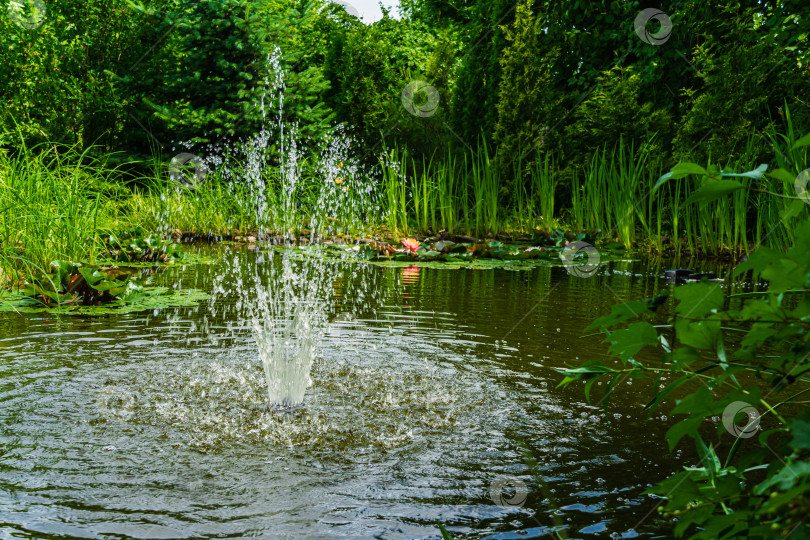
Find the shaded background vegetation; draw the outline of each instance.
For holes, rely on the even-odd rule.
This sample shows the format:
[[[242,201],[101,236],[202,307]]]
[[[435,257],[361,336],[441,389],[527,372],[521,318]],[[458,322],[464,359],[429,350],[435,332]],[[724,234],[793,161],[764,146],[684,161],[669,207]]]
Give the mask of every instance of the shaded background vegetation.
[[[571,2],[492,0],[406,0],[402,20],[389,17],[367,26],[338,5],[318,0],[155,0],[137,3],[123,0],[65,1],[47,3],[47,17],[38,29],[25,29],[13,23],[6,12],[0,19],[3,60],[0,64],[0,146],[13,151],[17,124],[29,140],[97,145],[100,152],[120,152],[120,160],[150,156],[180,141],[214,142],[255,133],[261,120],[260,97],[265,84],[268,54],[279,48],[286,71],[285,119],[297,122],[305,139],[318,139],[334,124],[344,123],[366,150],[383,140],[406,148],[415,156],[432,154],[436,150],[476,148],[482,140],[497,145],[502,169],[509,171],[517,158],[534,161],[553,148],[562,165],[579,163],[605,143],[656,141],[658,154],[668,163],[684,158],[722,162],[738,153],[749,138],[783,122],[787,104],[797,125],[808,126],[810,86],[807,33],[810,4],[796,0],[769,2],[687,1],[661,2],[659,6],[673,21],[671,38],[659,47],[644,43],[632,29],[636,14],[647,5],[634,1]],[[441,101],[435,115],[423,119],[406,113],[399,98],[404,85],[421,78],[437,88]],[[771,155],[764,138],[759,137],[762,154]]]

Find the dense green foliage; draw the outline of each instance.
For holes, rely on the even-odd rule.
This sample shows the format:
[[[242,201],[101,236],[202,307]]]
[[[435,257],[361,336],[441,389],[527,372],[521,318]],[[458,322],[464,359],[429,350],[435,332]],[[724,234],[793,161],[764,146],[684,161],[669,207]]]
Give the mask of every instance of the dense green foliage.
[[[633,21],[644,6],[638,2],[598,1],[581,5],[542,1],[514,4],[500,0],[405,3],[403,19],[385,18],[369,26],[362,23],[338,6],[318,0],[175,0],[67,2],[50,3],[40,26],[25,29],[5,14],[0,20],[3,46],[1,145],[14,148],[13,126],[18,123],[32,140],[66,141],[142,157],[183,140],[212,141],[255,133],[262,118],[260,102],[268,74],[267,58],[278,50],[286,73],[285,119],[295,121],[307,141],[323,136],[332,122],[345,123],[358,140],[370,148],[384,138],[421,155],[431,155],[436,148],[475,149],[481,140],[496,144],[503,171],[512,172],[517,158],[533,160],[546,149],[557,149],[561,168],[582,164],[597,147],[620,138],[637,146],[655,136],[658,154],[667,166],[686,156],[722,162],[739,154],[752,135],[785,126],[785,104],[792,108],[795,123],[806,128],[810,117],[807,23],[810,7],[799,1],[754,2],[666,2],[659,7],[672,20],[672,33],[663,44],[647,44],[634,32]],[[400,99],[406,83],[422,79],[438,90],[440,106],[427,118],[407,114]],[[765,140],[758,139],[756,152],[765,155]]]
[[[709,253],[744,250],[763,240],[774,247],[791,245],[790,227],[771,232],[782,219],[783,202],[762,196],[769,191],[791,194],[791,182],[785,177],[761,176],[759,185],[699,210],[683,205],[691,189],[687,179],[650,192],[661,171],[684,159],[701,158],[733,172],[753,171],[761,162],[795,176],[809,165],[806,155],[773,154],[770,147],[790,147],[810,126],[807,20],[810,8],[798,1],[728,3],[668,2],[660,8],[672,21],[671,34],[658,44],[646,43],[633,27],[642,6],[639,2],[590,2],[584,5],[537,2],[415,0],[403,3],[401,20],[388,16],[368,26],[339,6],[319,0],[103,0],[53,3],[44,14],[33,13],[31,0],[21,0],[22,12],[0,16],[2,34],[0,148],[11,155],[45,141],[77,146],[86,158],[103,156],[106,164],[124,164],[117,179],[161,189],[168,159],[184,148],[205,155],[224,152],[227,145],[278,125],[278,113],[312,154],[325,143],[334,125],[341,124],[354,141],[360,174],[371,175],[382,187],[383,217],[393,233],[452,231],[483,236],[507,230],[520,234],[562,223],[575,228],[598,228],[611,239],[630,245],[651,240],[651,249]],[[199,199],[207,192],[214,199],[247,187],[226,185],[217,174],[193,202],[175,193],[175,209],[186,208],[176,227],[221,232],[253,226],[240,207],[209,216]],[[144,193],[126,204],[166,200]],[[152,211],[152,225],[165,218],[166,208]],[[375,170],[384,148],[397,148]],[[310,178],[321,175],[315,163]],[[433,99],[431,111],[419,109]]]
[[[806,408],[810,346],[810,222],[804,222],[796,228],[797,244],[785,254],[760,247],[735,273],[753,272],[755,278],[768,281],[767,290],[728,297],[718,284],[703,282],[675,288],[675,315],[668,325],[652,324],[665,295],[649,301],[635,301],[615,306],[612,313],[597,320],[592,327],[606,330],[612,351],[623,363],[616,368],[595,360],[565,371],[564,384],[586,380],[586,394],[600,377],[611,378],[601,402],[605,403],[617,382],[629,378],[655,378],[654,393],[646,407],[650,414],[668,402],[668,396],[679,396],[670,411],[679,419],[666,434],[671,450],[686,436],[694,440],[699,463],[660,482],[649,491],[663,499],[660,511],[675,523],[675,535],[681,537],[688,533],[691,538],[763,538],[806,537],[809,532],[802,520],[810,509],[807,493],[810,488],[810,408]],[[648,362],[636,360],[641,349],[658,348],[660,360]],[[755,416],[736,414],[752,410]],[[625,325],[638,317],[642,320]]]
[[[810,221],[804,220],[790,226],[795,243],[787,252],[760,247],[734,270],[735,277],[750,272],[755,282],[760,280],[767,285],[753,292],[727,295],[720,284],[704,281],[674,288],[674,315],[666,322],[657,313],[670,295],[666,288],[655,298],[616,305],[609,314],[597,319],[590,328],[605,331],[611,352],[620,361],[617,368],[594,359],[564,371],[562,386],[585,380],[585,392],[590,401],[594,383],[604,376],[610,379],[598,401],[606,407],[617,383],[628,378],[653,379],[652,395],[645,408],[651,416],[659,408],[669,406],[678,420],[665,435],[672,451],[686,436],[694,440],[698,463],[663,480],[648,491],[662,499],[659,511],[674,524],[675,536],[695,538],[806,538],[810,532],[804,519],[810,509],[810,407],[806,407],[810,378]],[[745,185],[735,179],[715,178],[704,184],[692,197],[694,205],[719,199],[731,192],[745,190]],[[672,177],[717,174],[687,162],[674,170]],[[805,206],[810,199],[801,197],[792,203]],[[650,357],[646,353],[652,348],[658,351]]]
[[[810,204],[797,193],[797,179],[810,168],[810,4],[799,0],[685,0],[660,2],[660,11],[672,23],[633,27],[646,4],[639,1],[405,0],[401,20],[388,15],[370,26],[327,0],[64,0],[46,3],[16,0],[0,14],[0,283],[20,286],[13,309],[31,303],[97,303],[143,294],[136,283],[96,264],[101,260],[135,262],[171,260],[179,254],[167,238],[180,232],[212,237],[278,231],[278,223],[294,226],[293,234],[333,222],[350,234],[414,235],[444,232],[481,237],[507,232],[540,246],[585,238],[604,245],[645,247],[657,253],[750,256],[738,269],[768,283],[767,289],[731,298],[710,282],[676,288],[673,320],[656,320],[665,296],[623,304],[594,324],[605,332],[620,368],[594,361],[566,370],[564,384],[584,380],[587,397],[600,377],[611,377],[603,402],[622,377],[657,377],[649,411],[677,400],[671,413],[682,416],[667,434],[672,448],[687,436],[695,440],[699,464],[664,481],[650,491],[664,497],[661,511],[677,520],[675,534],[707,538],[810,534],[795,518],[808,513],[810,412],[797,399],[807,392],[810,316]],[[295,132],[298,154],[273,146],[258,167],[242,157],[228,162],[191,190],[169,181],[167,164],[183,148],[205,155],[246,154],[233,144],[267,130],[275,142],[281,128]],[[738,401],[760,412],[766,430],[750,441],[725,424],[712,434],[707,421]],[[549,253],[467,241],[489,247],[488,255],[504,260],[547,257]],[[403,257],[461,259],[445,241]],[[295,193],[282,205],[285,178],[295,174]],[[638,352],[656,349],[658,361],[641,361]]]

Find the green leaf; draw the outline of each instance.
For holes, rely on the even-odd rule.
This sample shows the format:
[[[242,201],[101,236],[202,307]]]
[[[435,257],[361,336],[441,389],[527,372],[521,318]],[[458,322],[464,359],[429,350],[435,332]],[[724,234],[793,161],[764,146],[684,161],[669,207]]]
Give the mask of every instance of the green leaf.
[[[586,330],[591,330],[599,328],[604,329],[611,327],[617,324],[638,316],[648,311],[646,303],[639,301],[632,301],[612,306],[610,314],[596,319]]]
[[[722,308],[724,300],[723,292],[719,284],[701,282],[699,283],[690,283],[682,286],[675,289],[674,295],[675,299],[679,301],[676,307],[676,313],[683,317],[696,318],[700,318],[711,312]]]
[[[643,409],[649,409],[651,415],[653,411],[654,411],[669,394],[687,381],[691,380],[692,376],[688,375],[683,375],[674,381],[668,384],[661,392],[657,392],[653,399],[648,402]]]
[[[94,287],[98,283],[104,279],[104,274],[98,272],[91,268],[87,267],[83,267],[78,269],[81,275],[82,275],[89,286]]]
[[[810,449],[810,423],[800,420],[796,420],[791,425],[790,430],[793,435],[793,439],[790,444],[795,450],[806,449]]]
[[[779,214],[781,220],[788,220],[800,215],[807,207],[804,199],[795,199],[788,205],[781,210]]]
[[[702,423],[703,419],[699,417],[691,417],[680,421],[668,430],[665,436],[669,446],[670,451],[674,450],[678,443],[685,435],[689,435],[694,438],[698,438],[698,429]]]
[[[447,530],[443,525],[443,524],[439,523],[438,526],[441,532],[443,540],[453,540],[452,536],[450,534]]]
[[[786,184],[794,185],[793,184],[796,178],[795,175],[788,171],[780,168],[768,173],[768,176],[781,181]]]
[[[575,368],[561,368],[554,370],[566,376],[556,387],[564,387],[574,381],[582,381],[591,379],[609,373],[615,373],[614,369],[596,360],[591,360],[579,367]]]
[[[667,181],[673,178],[673,172],[668,172],[660,177],[656,182],[651,191],[651,194],[655,192],[657,189]]]
[[[761,273],[773,260],[784,256],[784,254],[766,247],[759,247],[757,250],[750,254],[747,260],[739,264],[735,269],[732,276],[737,276],[749,270],[753,270],[755,275],[760,275]]]
[[[689,527],[695,524],[702,524],[711,517],[715,509],[716,505],[711,505],[698,507],[684,512],[679,516],[678,521],[673,531],[675,537],[679,538],[683,537]]]
[[[797,462],[789,462],[776,474],[768,478],[756,486],[754,492],[758,494],[762,494],[768,491],[772,486],[777,485],[780,491],[786,491],[794,487],[798,480],[810,476],[810,462],[802,461]]]
[[[690,175],[705,176],[708,174],[707,170],[695,163],[683,162],[675,165],[672,169],[671,174],[672,174],[671,178],[676,179],[683,178]]]
[[[742,173],[721,173],[721,177],[745,177],[755,179],[760,179],[765,171],[767,170],[768,166],[767,164],[761,164],[758,168],[753,170]]]
[[[693,347],[697,349],[714,349],[716,345],[718,336],[720,331],[720,321],[704,321],[696,323],[683,319],[679,319],[675,324],[676,334],[679,340],[685,345]]]
[[[658,345],[658,335],[654,327],[649,323],[645,321],[641,321],[630,325],[627,329],[618,330],[609,335],[608,339],[612,345],[610,353],[619,355],[622,360],[626,361],[635,355],[645,346],[654,346]]]
[[[693,347],[679,347],[672,350],[672,352],[665,355],[665,361],[671,362],[675,370],[685,370],[690,365],[700,359],[699,353]]]
[[[667,478],[648,490],[649,493],[654,493],[667,497],[667,508],[674,510],[683,508],[688,504],[696,500],[701,500],[703,497],[698,488],[698,485],[694,478],[698,475],[692,470],[679,472]]]
[[[707,203],[726,196],[745,187],[744,185],[734,180],[718,180],[708,182],[702,185],[694,194],[687,198],[684,204]]]
[[[801,147],[808,146],[810,146],[810,134],[808,134],[798,140],[791,148],[791,150],[795,150]]]
[[[100,292],[110,291],[116,288],[121,288],[123,284],[115,281],[104,280],[92,286],[94,289]],[[125,291],[125,286],[123,288]]]
[[[604,412],[607,414],[607,408],[609,401],[610,396],[615,386],[620,379],[621,373],[616,373],[608,384],[604,393],[601,401]]]
[[[773,327],[773,323],[755,323],[744,337],[741,343],[743,347],[758,347],[762,345],[776,333],[776,331]]]

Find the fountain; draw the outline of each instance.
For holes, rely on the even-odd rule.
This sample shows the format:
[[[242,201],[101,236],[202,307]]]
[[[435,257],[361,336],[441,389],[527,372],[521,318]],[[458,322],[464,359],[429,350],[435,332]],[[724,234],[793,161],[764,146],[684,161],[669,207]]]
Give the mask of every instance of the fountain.
[[[259,221],[258,238],[266,242],[250,272],[246,273],[238,262],[216,278],[211,306],[227,291],[237,294],[236,309],[249,321],[263,366],[271,406],[288,408],[300,404],[311,381],[310,372],[333,300],[332,286],[339,265],[322,257],[323,241],[349,231],[341,228],[362,223],[361,212],[374,208],[371,185],[359,172],[359,165],[350,157],[351,141],[339,127],[332,132],[318,152],[316,190],[314,198],[312,182],[305,184],[301,176],[297,127],[284,123],[284,74],[277,54],[268,56],[264,92],[261,98],[262,126],[260,132],[242,144],[227,149],[211,148],[213,156],[204,159],[207,169],[217,169],[233,189],[239,185],[251,195],[241,203],[250,206]],[[303,216],[298,202],[304,198],[304,189],[315,203],[308,223],[309,233],[306,243],[312,252],[307,265],[301,265],[286,246],[298,244],[303,226]],[[267,127],[268,112],[273,102],[278,103],[274,136]]]

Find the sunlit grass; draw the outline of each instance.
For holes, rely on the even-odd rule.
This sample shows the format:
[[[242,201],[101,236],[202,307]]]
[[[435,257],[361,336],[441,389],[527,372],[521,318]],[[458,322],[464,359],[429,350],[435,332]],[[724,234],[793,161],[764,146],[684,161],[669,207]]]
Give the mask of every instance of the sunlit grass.
[[[114,168],[107,167],[104,158],[92,158],[88,151],[81,153],[73,149],[60,150],[55,147],[41,146],[30,148],[22,141],[14,153],[0,154],[0,265],[3,275],[3,285],[13,284],[28,273],[46,268],[51,261],[58,259],[93,262],[99,250],[100,240],[98,230],[105,218],[102,211],[117,189],[110,179],[116,173]]]
[[[786,176],[735,177],[748,188],[705,204],[685,204],[700,184],[698,178],[683,177],[652,189],[666,168],[649,146],[618,143],[597,149],[581,167],[559,168],[560,161],[548,151],[514,167],[515,177],[506,183],[496,154],[483,143],[476,152],[438,154],[416,159],[400,148],[390,149],[376,170],[364,171],[355,164],[322,162],[316,157],[301,158],[293,172],[268,164],[255,170],[237,160],[208,174],[203,181],[187,187],[170,180],[166,164],[140,167],[141,176],[126,175],[108,163],[110,156],[91,156],[91,152],[46,145],[28,148],[23,141],[15,152],[0,154],[0,283],[8,285],[58,259],[93,262],[104,247],[100,230],[140,226],[167,236],[180,232],[211,239],[254,233],[308,234],[313,227],[325,233],[324,239],[337,232],[360,237],[382,232],[396,238],[445,232],[483,238],[505,232],[517,236],[553,228],[601,230],[604,238],[652,251],[708,255],[724,253],[740,256],[759,244],[782,250],[794,243],[791,223],[810,212],[810,206],[800,206],[798,217],[785,214],[795,199],[795,188]],[[768,133],[775,155],[769,171],[780,167],[793,176],[810,167],[807,148],[795,144],[801,137],[788,122],[788,133]],[[757,168],[756,139],[752,135],[737,159],[720,167],[724,172],[743,172]]]

